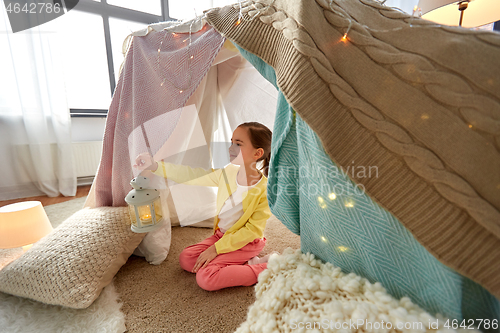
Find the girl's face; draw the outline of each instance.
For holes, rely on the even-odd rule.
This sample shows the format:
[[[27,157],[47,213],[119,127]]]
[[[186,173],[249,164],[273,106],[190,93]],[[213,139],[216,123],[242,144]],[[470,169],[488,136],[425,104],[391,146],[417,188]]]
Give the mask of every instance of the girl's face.
[[[230,163],[237,165],[249,165],[253,162],[257,161],[263,155],[264,151],[262,148],[255,149],[251,143],[248,131],[248,129],[244,127],[237,127],[233,133],[231,140],[232,143],[229,149],[230,159]]]

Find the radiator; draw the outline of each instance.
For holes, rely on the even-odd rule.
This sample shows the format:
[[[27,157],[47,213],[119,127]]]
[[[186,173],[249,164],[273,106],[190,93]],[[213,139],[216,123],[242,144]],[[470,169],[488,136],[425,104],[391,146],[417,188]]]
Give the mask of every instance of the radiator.
[[[74,160],[75,169],[78,181],[78,185],[88,184],[92,183],[93,179],[96,174],[100,161],[102,150],[102,141],[88,141],[84,142],[72,142],[72,149]]]

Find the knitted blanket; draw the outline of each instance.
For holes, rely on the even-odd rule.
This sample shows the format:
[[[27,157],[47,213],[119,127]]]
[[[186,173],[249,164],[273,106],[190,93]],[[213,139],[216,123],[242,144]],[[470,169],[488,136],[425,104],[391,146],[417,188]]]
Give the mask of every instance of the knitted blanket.
[[[500,319],[500,302],[481,286],[446,266],[429,253],[398,220],[359,189],[338,167],[325,152],[317,135],[289,105],[279,90],[271,153],[268,183],[268,199],[271,210],[288,229],[301,236],[301,251],[312,253],[319,259],[330,263],[349,273],[355,273],[373,282],[377,281],[383,284],[390,295],[397,299],[407,296],[416,304],[430,313],[440,313],[453,319]],[[251,53],[239,48],[242,55],[270,82],[276,86],[276,76],[273,68]]]
[[[129,182],[140,171],[132,169],[136,155],[149,151],[154,155],[170,136],[179,120],[183,107],[208,71],[224,42],[224,38],[210,27],[204,27],[198,22],[192,29],[192,33],[174,33],[162,27],[168,24],[153,25],[158,31],[150,27],[125,40],[125,44],[130,42],[108,113],[103,141],[103,149],[99,167],[93,186],[93,190],[89,197],[88,206],[93,207],[126,205],[124,199],[131,188]]]
[[[469,330],[460,328],[460,322],[450,320],[440,315],[432,316],[414,304],[407,296],[398,300],[391,297],[380,283],[373,283],[352,273],[344,274],[341,269],[328,263],[323,264],[311,254],[303,254],[298,250],[288,249],[280,256],[273,255],[269,261],[267,270],[261,273],[256,288],[256,301],[249,309],[246,321],[237,329],[236,333],[253,332],[292,332],[296,330],[300,332],[331,332],[335,331],[356,332],[434,332],[448,328],[457,328],[461,332],[476,333],[480,332],[471,326]]]
[[[283,0],[248,1],[242,4],[242,18],[238,4],[207,12],[208,22],[225,37],[262,59],[275,69],[277,84],[290,105],[317,134],[327,154],[340,167],[378,203],[394,215],[428,251],[443,263],[484,286],[496,297],[500,297],[500,125],[500,69],[497,63],[500,56],[500,36],[494,33],[440,26],[391,9],[369,0],[334,1],[320,0],[287,1]],[[350,172],[348,167],[377,167],[378,177],[366,177],[364,173]]]

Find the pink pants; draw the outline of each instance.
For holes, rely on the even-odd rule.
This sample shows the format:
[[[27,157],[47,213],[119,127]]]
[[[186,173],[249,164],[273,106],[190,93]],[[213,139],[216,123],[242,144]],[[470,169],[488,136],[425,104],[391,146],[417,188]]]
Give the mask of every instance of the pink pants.
[[[199,269],[196,275],[196,281],[201,288],[209,291],[213,291],[228,287],[241,286],[250,286],[256,284],[259,273],[267,268],[267,263],[254,265],[244,265],[248,260],[258,255],[264,249],[266,238],[261,239],[257,239],[238,250],[231,252],[217,255],[205,268]],[[215,234],[199,243],[188,247],[183,250],[179,257],[180,266],[186,271],[191,272],[199,255],[223,236],[221,231],[217,230]]]

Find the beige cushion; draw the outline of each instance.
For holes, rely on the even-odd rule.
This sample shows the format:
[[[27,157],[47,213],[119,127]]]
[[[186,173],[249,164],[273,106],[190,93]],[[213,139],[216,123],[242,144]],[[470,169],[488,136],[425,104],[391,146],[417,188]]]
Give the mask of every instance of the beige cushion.
[[[19,258],[0,270],[0,291],[14,295],[28,298],[48,304],[60,305],[79,309],[89,307],[99,295],[104,287],[109,284],[114,276],[142,240],[145,234],[138,234],[131,231],[129,214],[127,207],[100,207],[95,209],[86,208],[79,211],[66,220],[50,234],[43,238]]]

